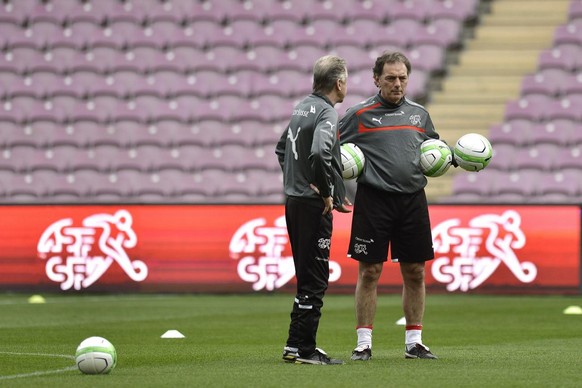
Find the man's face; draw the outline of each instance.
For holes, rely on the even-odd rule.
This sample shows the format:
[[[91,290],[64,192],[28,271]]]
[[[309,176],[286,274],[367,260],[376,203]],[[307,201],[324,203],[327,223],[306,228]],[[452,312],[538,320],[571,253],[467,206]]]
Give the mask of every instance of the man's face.
[[[405,95],[408,81],[407,69],[404,63],[396,63],[384,64],[383,71],[381,75],[375,78],[377,85],[380,89],[381,96],[386,100],[393,103],[398,103],[403,97]]]

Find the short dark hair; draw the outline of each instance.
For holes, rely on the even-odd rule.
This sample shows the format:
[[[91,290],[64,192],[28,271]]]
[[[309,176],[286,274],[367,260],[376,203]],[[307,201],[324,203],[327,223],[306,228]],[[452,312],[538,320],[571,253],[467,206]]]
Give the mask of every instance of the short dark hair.
[[[313,93],[325,95],[326,94],[333,90],[337,80],[346,80],[347,74],[346,62],[343,58],[333,55],[327,55],[318,59],[315,63],[313,69],[313,85],[312,87]]]
[[[385,51],[382,55],[377,58],[375,64],[373,68],[373,73],[375,77],[381,77],[383,70],[385,64],[402,63],[406,65],[407,71],[407,75],[411,74],[412,68],[411,64],[408,59],[403,53],[399,52],[393,52]]]

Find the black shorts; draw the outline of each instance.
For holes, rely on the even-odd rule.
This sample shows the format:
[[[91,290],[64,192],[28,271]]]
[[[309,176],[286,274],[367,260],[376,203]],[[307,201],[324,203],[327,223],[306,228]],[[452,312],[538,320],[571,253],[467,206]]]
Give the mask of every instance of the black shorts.
[[[354,204],[350,243],[348,250],[348,256],[356,260],[371,263],[378,263],[387,261],[389,247],[390,247],[392,261],[405,262],[424,262],[434,258],[434,253],[428,206],[424,190],[409,194],[398,194],[381,191],[366,185],[358,184]]]

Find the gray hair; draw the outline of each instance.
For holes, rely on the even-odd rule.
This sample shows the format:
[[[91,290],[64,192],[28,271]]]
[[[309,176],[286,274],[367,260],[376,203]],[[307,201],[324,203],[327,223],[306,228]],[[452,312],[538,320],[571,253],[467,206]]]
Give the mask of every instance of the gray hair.
[[[346,62],[344,59],[334,55],[327,55],[318,59],[315,63],[313,69],[313,93],[323,95],[327,94],[332,91],[335,86],[337,80],[345,81],[347,78],[347,71]]]
[[[392,52],[386,51],[380,56],[377,59],[373,68],[373,73],[376,78],[382,75],[385,63],[386,64],[403,63],[407,69],[407,75],[410,75],[412,68],[411,63],[405,55],[400,52]]]

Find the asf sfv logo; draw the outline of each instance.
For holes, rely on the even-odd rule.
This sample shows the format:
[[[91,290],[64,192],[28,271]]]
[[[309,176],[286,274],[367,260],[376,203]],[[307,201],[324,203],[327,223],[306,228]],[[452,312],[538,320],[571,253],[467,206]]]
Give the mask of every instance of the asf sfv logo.
[[[41,259],[46,260],[45,270],[49,279],[60,284],[61,290],[68,290],[72,288],[76,290],[87,288],[93,284],[106,272],[113,262],[116,262],[133,281],[142,281],[148,276],[148,268],[145,263],[139,260],[132,260],[126,250],[136,247],[137,237],[132,227],[133,220],[131,214],[125,210],[120,210],[113,214],[95,214],[84,219],[80,225],[75,225],[70,217],[55,222],[46,229],[39,240],[37,247],[38,254]]]
[[[252,284],[253,290],[257,291],[264,290],[271,291],[287,284],[295,275],[293,257],[284,254],[289,243],[286,227],[285,217],[281,216],[275,220],[274,225],[268,225],[266,219],[262,218],[253,219],[241,225],[231,238],[229,248],[231,258],[238,261],[237,268],[238,276],[244,281]],[[341,275],[341,266],[337,262],[329,260],[330,275],[329,282],[337,281]],[[322,240],[318,242],[322,248],[326,247],[330,244],[330,240]]]
[[[520,262],[517,252],[525,246],[526,238],[521,228],[521,216],[515,211],[509,210],[501,214],[484,214],[471,219],[466,226],[462,226],[459,219],[449,219],[436,226],[433,230],[435,257],[432,267],[432,275],[439,282],[447,284],[447,291],[467,291],[479,287],[494,273],[501,264],[505,264],[516,278],[523,283],[529,283],[536,279],[537,273],[537,267],[531,262]]]

